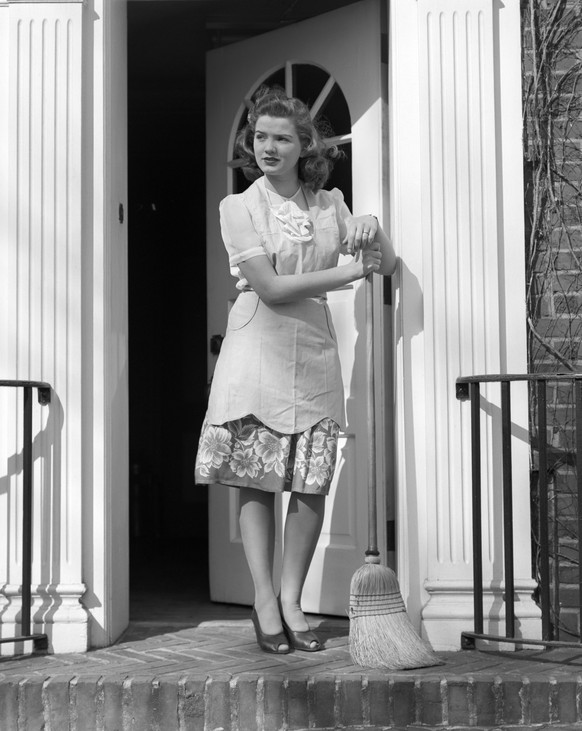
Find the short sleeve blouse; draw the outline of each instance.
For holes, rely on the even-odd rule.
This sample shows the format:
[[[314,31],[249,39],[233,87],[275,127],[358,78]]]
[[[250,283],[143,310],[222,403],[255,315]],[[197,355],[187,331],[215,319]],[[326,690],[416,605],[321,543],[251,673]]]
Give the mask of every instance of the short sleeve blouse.
[[[219,208],[222,237],[228,254],[231,274],[238,278],[237,289],[243,290],[249,287],[239,268],[239,264],[257,256],[267,255],[274,264],[269,237],[264,235],[264,229],[260,234],[256,227],[262,228],[257,219],[257,213],[260,208],[259,218],[263,219],[266,214],[265,208],[270,209],[272,214],[277,207],[270,204],[269,199],[264,190],[264,179],[260,177],[245,193],[231,195],[222,200]],[[321,227],[329,218],[327,213],[334,209],[334,223],[336,244],[336,254],[345,253],[345,245],[342,243],[347,231],[347,219],[352,215],[340,190],[335,188],[330,191],[323,190],[313,193],[304,189],[312,216],[315,222],[314,239],[321,239]],[[274,215],[269,215],[270,226],[275,226],[278,232],[282,231]],[[254,212],[255,222],[250,212]]]

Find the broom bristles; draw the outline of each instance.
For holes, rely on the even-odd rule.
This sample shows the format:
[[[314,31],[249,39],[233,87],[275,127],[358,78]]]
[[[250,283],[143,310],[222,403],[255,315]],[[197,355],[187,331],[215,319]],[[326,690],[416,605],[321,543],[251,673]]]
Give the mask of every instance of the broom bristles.
[[[375,563],[367,563],[355,572],[350,587],[350,620],[349,643],[350,652],[353,662],[358,665],[373,668],[384,668],[394,670],[433,666],[441,663],[429,644],[419,636],[408,618],[395,573],[390,569]]]

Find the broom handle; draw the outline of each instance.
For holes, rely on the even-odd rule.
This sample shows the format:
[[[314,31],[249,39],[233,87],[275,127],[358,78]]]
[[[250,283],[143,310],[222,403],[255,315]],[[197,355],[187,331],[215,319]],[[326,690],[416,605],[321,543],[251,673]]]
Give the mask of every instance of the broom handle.
[[[365,553],[366,556],[380,556],[377,544],[377,506],[376,483],[376,440],[375,417],[374,384],[374,348],[373,289],[372,272],[366,278],[365,284],[366,306],[366,355],[367,377],[367,415],[368,437],[368,547]]]

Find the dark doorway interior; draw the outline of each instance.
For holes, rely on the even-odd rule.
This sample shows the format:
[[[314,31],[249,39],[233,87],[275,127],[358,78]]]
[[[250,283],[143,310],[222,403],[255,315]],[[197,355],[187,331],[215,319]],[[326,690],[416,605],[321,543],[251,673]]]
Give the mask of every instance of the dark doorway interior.
[[[130,395],[131,617],[143,613],[151,593],[169,598],[207,593],[207,489],[193,486],[193,467],[200,425],[204,415],[206,392],[206,350],[204,77],[205,29],[193,2],[129,2],[128,7],[129,136],[129,268]]]
[[[133,620],[162,619],[165,610],[188,617],[191,602],[208,600],[207,489],[193,486],[195,451],[206,406],[207,380],[206,283],[205,266],[205,51],[349,4],[340,0],[246,0],[154,0],[128,2],[129,168],[129,264],[131,535],[131,616]]]

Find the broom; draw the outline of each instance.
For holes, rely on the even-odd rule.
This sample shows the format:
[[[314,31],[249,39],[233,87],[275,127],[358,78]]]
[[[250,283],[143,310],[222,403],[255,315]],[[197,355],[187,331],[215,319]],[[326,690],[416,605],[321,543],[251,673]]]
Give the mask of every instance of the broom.
[[[366,336],[368,384],[367,396],[369,441],[368,517],[369,541],[364,565],[354,573],[350,587],[350,611],[349,649],[353,662],[357,665],[373,668],[385,668],[393,670],[416,668],[441,664],[429,644],[419,637],[408,617],[394,571],[381,565],[377,543],[376,448],[375,439],[373,323],[373,298],[372,277],[371,273],[366,279]]]

